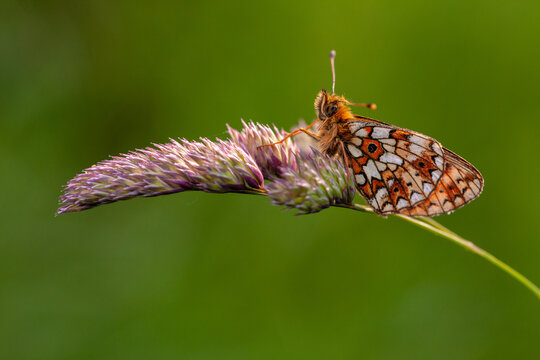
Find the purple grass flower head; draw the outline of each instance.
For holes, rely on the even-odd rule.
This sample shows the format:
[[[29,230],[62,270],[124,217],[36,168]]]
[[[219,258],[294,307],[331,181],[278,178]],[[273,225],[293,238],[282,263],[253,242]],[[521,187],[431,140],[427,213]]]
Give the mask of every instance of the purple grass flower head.
[[[279,177],[284,169],[297,168],[296,155],[299,151],[293,140],[289,138],[282,143],[271,146],[258,147],[260,146],[275,143],[283,139],[287,136],[286,132],[275,127],[273,129],[267,125],[262,125],[251,121],[247,123],[242,120],[243,130],[239,131],[227,125],[228,131],[232,141],[240,146],[245,151],[252,155],[263,174],[266,179],[271,179],[275,177]]]
[[[253,122],[243,123],[244,127],[240,132],[228,126],[231,139],[226,141],[218,139],[214,142],[204,138],[199,141],[175,140],[118,156],[101,162],[87,169],[67,183],[60,198],[60,207],[56,214],[81,211],[100,205],[137,197],[147,197],[192,190],[214,193],[235,192],[268,195],[274,204],[298,209],[300,214],[314,213],[333,205],[350,204],[354,196],[354,188],[344,166],[337,160],[323,155],[309,146],[310,142],[302,142],[298,145],[290,138],[280,144],[264,147],[259,146],[275,143],[287,136],[286,132]]]
[[[352,180],[344,166],[338,161],[320,153],[313,148],[311,153],[303,152],[297,155],[298,169],[289,168],[284,171],[281,177],[266,185],[267,192],[274,205],[282,205],[290,209],[297,209],[299,215],[318,212],[333,205],[344,204],[351,204],[354,198],[355,190]]]
[[[101,162],[89,168],[68,182],[60,199],[60,207],[56,214],[74,212],[117,201],[137,197],[146,197],[179,192],[189,190],[199,190],[212,193],[237,192],[263,192],[264,181],[263,176],[253,158],[235,143],[221,140],[214,142],[203,138],[200,142],[191,142],[183,139],[180,143],[171,139],[170,143],[131,152]]]

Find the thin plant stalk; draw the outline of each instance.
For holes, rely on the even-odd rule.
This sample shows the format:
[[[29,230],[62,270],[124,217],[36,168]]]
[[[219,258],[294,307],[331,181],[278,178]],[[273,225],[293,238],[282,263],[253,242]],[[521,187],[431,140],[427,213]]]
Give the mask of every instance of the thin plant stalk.
[[[432,218],[418,218],[418,219],[427,223],[445,232],[450,233],[454,235],[459,236],[446,227],[436,221]]]
[[[418,226],[438,235],[450,240],[462,247],[474,253],[495,265],[526,287],[540,300],[540,289],[532,282],[522,274],[493,255],[451,231],[431,218],[417,218],[400,215],[393,215]],[[341,204],[335,206],[351,209],[362,212],[369,213],[373,212],[370,208],[364,205],[356,204]]]

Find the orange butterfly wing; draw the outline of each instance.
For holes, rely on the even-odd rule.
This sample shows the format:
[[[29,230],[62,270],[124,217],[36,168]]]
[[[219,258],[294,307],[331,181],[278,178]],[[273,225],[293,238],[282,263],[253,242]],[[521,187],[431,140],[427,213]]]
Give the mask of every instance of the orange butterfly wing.
[[[348,160],[354,174],[357,189],[375,211],[381,214],[401,214],[413,216],[432,216],[450,212],[476,198],[482,192],[483,182],[481,174],[469,163],[457,155],[441,146],[436,140],[418,133],[364,117],[357,117],[358,121],[348,122],[352,138],[344,143]]]

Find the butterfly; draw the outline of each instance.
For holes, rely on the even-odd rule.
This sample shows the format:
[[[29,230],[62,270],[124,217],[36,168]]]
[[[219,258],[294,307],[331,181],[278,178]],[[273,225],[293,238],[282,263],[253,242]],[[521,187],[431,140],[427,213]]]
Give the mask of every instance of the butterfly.
[[[381,215],[396,214],[411,216],[434,216],[449,213],[478,197],[483,190],[484,180],[479,171],[467,161],[453,152],[445,148],[436,140],[423,134],[352,113],[349,105],[356,105],[373,109],[377,107],[373,104],[359,104],[350,102],[343,97],[334,94],[335,82],[334,60],[335,52],[330,53],[333,77],[332,94],[322,89],[318,94],[314,104],[317,118],[311,125],[294,131],[286,137],[292,136],[303,132],[315,139],[321,152],[329,156],[341,159],[345,166],[352,171],[356,188],[375,212]],[[319,125],[316,134],[308,130],[315,124]]]

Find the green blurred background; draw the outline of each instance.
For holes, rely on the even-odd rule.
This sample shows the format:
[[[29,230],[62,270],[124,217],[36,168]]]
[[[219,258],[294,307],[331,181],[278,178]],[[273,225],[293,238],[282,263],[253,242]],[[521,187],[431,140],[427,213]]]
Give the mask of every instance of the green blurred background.
[[[111,155],[174,138],[225,137],[225,122],[239,128],[241,117],[290,129],[300,118],[313,119],[313,99],[321,88],[331,88],[328,50],[337,49],[337,91],[354,101],[374,101],[380,107],[375,114],[358,108],[359,113],[430,135],[475,164],[487,179],[484,194],[470,205],[438,220],[540,283],[540,246],[538,172],[540,26],[538,1],[372,1],[171,2],[3,1],[0,6],[0,132],[1,136],[0,359],[524,359],[540,358],[540,302],[526,289],[490,264],[445,240],[396,219],[385,219],[336,208],[313,215],[295,217],[262,197],[188,193],[122,202],[84,212],[53,217],[61,186],[81,170]]]

